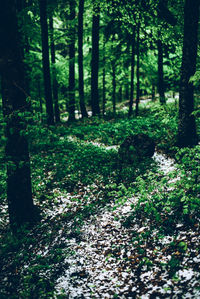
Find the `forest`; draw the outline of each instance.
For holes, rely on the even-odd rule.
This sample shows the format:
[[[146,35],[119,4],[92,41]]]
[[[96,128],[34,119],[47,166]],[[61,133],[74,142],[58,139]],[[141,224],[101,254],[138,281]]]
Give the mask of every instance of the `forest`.
[[[60,299],[131,298],[141,299],[166,298],[200,298],[200,149],[200,43],[199,18],[200,0],[1,0],[0,21],[0,224],[0,299],[33,299],[56,298]]]

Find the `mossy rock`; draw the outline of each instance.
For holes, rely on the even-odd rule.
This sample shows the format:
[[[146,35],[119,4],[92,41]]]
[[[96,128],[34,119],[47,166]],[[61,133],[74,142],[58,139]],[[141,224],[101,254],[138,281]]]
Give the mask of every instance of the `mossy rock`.
[[[136,162],[142,160],[147,157],[152,157],[155,151],[155,143],[153,139],[147,135],[142,133],[136,135],[128,136],[120,146],[119,151],[119,156],[122,161],[129,162],[129,163]]]

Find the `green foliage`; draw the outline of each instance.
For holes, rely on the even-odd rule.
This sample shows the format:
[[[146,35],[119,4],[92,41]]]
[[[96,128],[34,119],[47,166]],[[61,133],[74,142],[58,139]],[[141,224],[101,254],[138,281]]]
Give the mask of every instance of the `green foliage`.
[[[159,229],[169,233],[172,233],[176,228],[178,222],[183,221],[187,225],[194,225],[197,221],[200,210],[200,201],[199,197],[200,183],[199,177],[200,169],[200,147],[198,146],[192,149],[185,148],[177,151],[176,158],[178,164],[176,165],[177,169],[169,174],[169,177],[163,177],[158,173],[157,175],[150,171],[143,176],[137,177],[135,184],[136,193],[139,198],[138,205],[134,208],[136,215],[143,213],[152,219],[155,226],[159,225]]]

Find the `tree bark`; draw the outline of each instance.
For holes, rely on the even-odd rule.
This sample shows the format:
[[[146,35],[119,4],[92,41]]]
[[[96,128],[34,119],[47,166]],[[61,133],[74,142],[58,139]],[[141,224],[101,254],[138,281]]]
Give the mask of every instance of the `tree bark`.
[[[43,67],[44,85],[45,97],[46,105],[47,121],[48,125],[53,125],[54,123],[53,103],[52,96],[51,78],[50,73],[49,53],[48,36],[47,12],[46,10],[47,8],[47,1],[45,0],[39,0],[40,10],[40,20],[41,26],[42,46],[42,57]]]
[[[124,87],[125,91],[125,98],[127,101],[130,97],[129,96],[129,77],[127,74],[126,78],[127,76],[126,80],[127,78],[127,83],[125,85],[125,89]]]
[[[191,76],[193,76],[196,70],[197,45],[198,43],[198,30],[199,12],[200,0],[185,0],[184,13],[184,29],[183,52],[182,56],[181,77],[180,81],[179,104],[179,115],[178,138],[178,145],[181,147],[191,146],[197,144],[197,139],[195,119],[192,113],[194,109],[194,89],[193,84],[190,80]]]
[[[112,80],[113,90],[112,97],[113,109],[113,113],[116,114],[116,69],[115,62],[113,62],[112,71],[112,78],[113,76]]]
[[[165,104],[166,102],[164,91],[164,83],[163,66],[163,48],[161,39],[159,38],[157,43],[158,51],[158,90],[160,102],[161,104]],[[160,33],[159,34],[160,36]]]
[[[136,99],[136,106],[135,115],[138,116],[139,112],[139,108],[140,92],[140,25],[138,22],[137,27],[137,44],[136,48],[137,60],[137,71],[136,69],[137,82]]]
[[[123,93],[122,86],[120,86],[119,91],[119,103],[122,103],[123,99]]]
[[[152,101],[155,101],[155,86],[153,82],[152,84],[152,93],[151,98],[152,96]]]
[[[29,107],[27,100],[27,95],[25,91],[25,67],[23,61],[23,50],[21,46],[21,40],[18,28],[16,13],[16,2],[13,0],[5,0],[1,1],[0,20],[0,73],[2,80],[3,110],[6,123],[6,138],[7,138],[5,151],[7,168],[7,195],[9,214],[10,224],[13,231],[15,231],[22,225],[27,223],[32,225],[35,221],[35,209],[33,203],[31,186],[30,163],[27,139],[24,134],[26,129],[24,115]]]
[[[131,62],[131,90],[130,94],[129,109],[128,116],[130,117],[132,115],[133,109],[134,90],[134,75],[135,59],[135,25],[133,29],[132,41],[132,45]]]
[[[55,119],[56,123],[60,122],[60,114],[58,100],[58,84],[56,76],[56,70],[55,66],[56,60],[55,50],[54,37],[54,29],[53,20],[53,16],[51,15],[49,19],[50,34],[51,46],[51,54],[52,72],[53,90],[54,108]]]
[[[103,117],[105,114],[106,98],[106,72],[105,65],[106,61],[105,56],[105,41],[104,39],[103,46],[103,71],[102,78],[103,92],[103,96],[102,111]]]
[[[75,119],[75,28],[73,22],[75,18],[75,4],[74,0],[70,1],[70,35],[69,54],[69,121],[74,121]]]
[[[84,0],[79,0],[79,5],[78,24],[78,57],[79,75],[79,90],[80,106],[82,118],[87,117],[88,117],[87,111],[85,106],[84,93],[84,79],[83,60],[83,23],[84,5]]]
[[[100,10],[98,5],[94,10],[92,25],[92,52],[91,71],[91,98],[92,114],[93,116],[98,115],[100,114],[99,97],[98,84],[98,80],[99,60],[99,30],[100,14]]]

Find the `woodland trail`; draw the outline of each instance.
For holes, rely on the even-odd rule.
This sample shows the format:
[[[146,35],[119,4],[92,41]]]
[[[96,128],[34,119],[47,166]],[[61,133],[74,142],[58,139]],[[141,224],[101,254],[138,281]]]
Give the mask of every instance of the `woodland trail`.
[[[108,204],[100,209],[97,215],[92,215],[81,227],[78,238],[76,237],[66,241],[66,246],[74,253],[70,256],[67,256],[64,262],[67,268],[64,274],[57,279],[57,294],[65,294],[66,298],[166,298],[199,298],[200,296],[198,279],[199,275],[197,270],[200,260],[200,256],[193,255],[192,259],[188,256],[183,257],[181,266],[178,272],[178,278],[169,277],[169,268],[173,257],[170,245],[174,240],[179,243],[187,239],[190,250],[194,253],[199,244],[198,233],[191,230],[185,231],[183,224],[177,224],[177,233],[175,237],[170,235],[158,237],[156,228],[152,233],[147,226],[143,226],[141,219],[135,219],[132,225],[128,228],[123,225],[123,221],[131,214],[132,206],[137,204],[138,198],[132,197],[118,203],[114,202]],[[175,169],[174,162],[170,159],[161,154],[155,153],[153,158],[158,164],[162,173],[166,176]],[[96,146],[102,146],[97,143]]]
[[[26,236],[27,244],[21,247],[18,257],[17,269],[15,265],[15,257],[10,256],[2,262],[2,270],[0,277],[2,291],[6,294],[16,293],[23,294],[25,287],[30,293],[28,298],[32,298],[32,294],[39,294],[40,284],[45,284],[47,295],[49,290],[54,290],[48,298],[90,299],[133,298],[139,299],[158,298],[200,298],[200,276],[199,272],[200,258],[199,249],[200,245],[199,234],[199,224],[189,228],[180,222],[173,228],[173,232],[161,232],[159,227],[155,225],[154,219],[140,212],[133,214],[134,208],[140,203],[140,193],[118,197],[117,193],[107,198],[108,192],[104,184],[94,180],[93,185],[79,185],[77,193],[71,192],[61,192],[53,189],[54,197],[46,198],[43,204],[43,212],[44,216],[40,225]],[[179,180],[179,173],[173,160],[160,153],[155,152],[152,161],[157,164],[156,172],[150,171],[152,176],[158,177],[158,181],[164,178],[166,182],[163,193],[171,192],[173,180]],[[108,146],[95,142],[89,142],[94,146],[100,147],[110,151],[117,150],[118,146]],[[72,136],[68,140],[73,143],[89,144]],[[123,191],[123,186],[115,185],[110,192]],[[156,183],[148,195],[151,200],[151,193],[156,195],[158,188]],[[30,285],[31,274],[35,280]],[[136,184],[142,184],[139,180]]]

